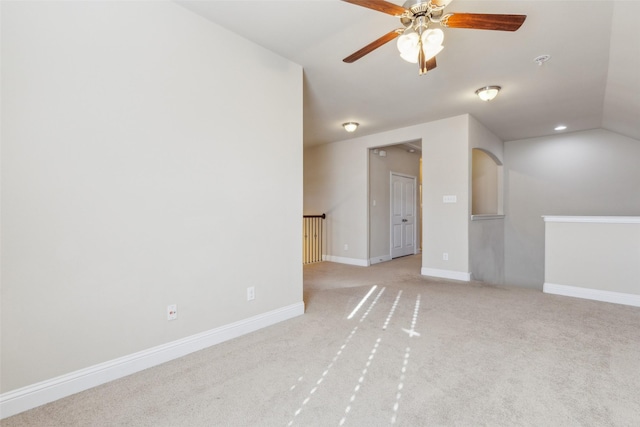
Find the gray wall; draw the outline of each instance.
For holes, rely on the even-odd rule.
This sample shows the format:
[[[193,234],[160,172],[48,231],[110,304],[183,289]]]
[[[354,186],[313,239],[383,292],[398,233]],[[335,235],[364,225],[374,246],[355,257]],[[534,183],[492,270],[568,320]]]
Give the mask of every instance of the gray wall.
[[[470,266],[472,275],[471,279],[493,284],[503,284],[504,280],[504,220],[501,218],[488,219],[471,221],[469,231],[470,253]]]
[[[217,26],[171,2],[50,2],[2,2],[2,190],[1,391],[9,391],[302,302],[301,216],[302,212],[302,68]],[[178,304],[178,320],[167,322],[167,304]],[[246,301],[246,287],[255,286],[256,300]]]
[[[400,146],[389,146],[380,148],[386,152],[386,156],[382,157],[370,150],[369,155],[369,203],[370,225],[370,257],[373,264],[381,258],[389,259],[390,255],[390,175],[392,171],[416,177],[416,241],[418,250],[421,230],[421,223],[419,202],[420,198],[419,192],[420,186],[420,152],[409,153],[406,147]]]
[[[505,284],[541,288],[544,281],[544,224],[541,215],[599,215],[608,216],[625,215],[629,216],[640,215],[640,142],[602,129],[523,140],[505,142]]]
[[[470,268],[472,279],[495,284],[503,284],[504,276],[504,220],[500,218],[490,218],[492,219],[474,220],[469,222],[469,250]],[[469,125],[469,137],[470,151],[481,150],[485,153],[490,153],[492,159],[487,159],[491,164],[491,187],[495,192],[487,188],[486,200],[491,200],[493,213],[502,213],[502,203],[501,190],[503,167],[495,165],[503,163],[504,153],[503,142],[478,121],[470,116]],[[472,190],[470,205],[475,203],[475,193],[476,187],[470,182]],[[472,170],[472,174],[476,174],[475,164],[470,161],[469,165]]]

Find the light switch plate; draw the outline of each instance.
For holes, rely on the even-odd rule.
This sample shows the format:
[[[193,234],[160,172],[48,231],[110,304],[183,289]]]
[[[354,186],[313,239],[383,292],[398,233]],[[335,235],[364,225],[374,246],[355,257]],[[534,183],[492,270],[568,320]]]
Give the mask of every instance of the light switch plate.
[[[457,196],[455,195],[444,195],[443,198],[443,203],[457,203]]]

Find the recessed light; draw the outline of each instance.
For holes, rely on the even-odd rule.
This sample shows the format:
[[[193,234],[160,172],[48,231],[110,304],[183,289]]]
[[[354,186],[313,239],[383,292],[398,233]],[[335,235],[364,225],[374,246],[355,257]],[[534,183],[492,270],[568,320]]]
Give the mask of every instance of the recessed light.
[[[555,131],[561,131],[567,129],[567,126],[563,125],[559,125],[554,128]]]

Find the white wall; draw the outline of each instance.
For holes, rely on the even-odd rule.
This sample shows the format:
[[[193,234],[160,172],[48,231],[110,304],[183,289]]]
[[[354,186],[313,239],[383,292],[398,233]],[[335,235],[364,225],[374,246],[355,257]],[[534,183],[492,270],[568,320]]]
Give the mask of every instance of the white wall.
[[[171,2],[91,2],[2,2],[2,392],[8,391],[302,301],[301,233],[302,195],[302,68],[208,22]],[[166,305],[178,304],[178,320],[166,321]],[[246,302],[246,287],[256,286],[256,300]]]
[[[640,139],[640,129],[637,125],[640,115],[640,96],[638,88],[638,71],[640,67],[640,53],[637,18],[640,14],[640,1],[614,1],[613,6],[609,52],[606,86],[604,97],[602,127],[608,130],[615,131],[636,139]]]
[[[326,255],[332,260],[357,265],[367,265],[368,243],[367,179],[368,173],[367,159],[368,153],[363,141],[354,141],[350,143],[335,143],[308,148],[304,150],[304,214],[312,214],[327,213],[327,218],[324,222],[327,239],[325,246]]]
[[[616,216],[612,217],[590,216],[585,217],[545,216],[545,263],[544,288],[545,292],[557,293],[626,304],[640,306],[640,217]]]
[[[541,215],[608,216],[637,216],[640,212],[640,141],[629,138],[604,130],[593,130],[553,136],[505,142],[505,283],[513,285],[542,288],[544,277],[544,224]]]
[[[418,125],[308,148],[304,151],[305,201],[305,213],[327,212],[328,216],[326,221],[328,238],[327,253],[331,260],[367,266],[369,258],[368,154],[370,148],[390,145],[408,141],[422,140],[423,156],[423,273],[432,275],[452,273],[455,277],[466,278],[469,274],[468,254],[469,176],[470,154],[468,138],[468,114]],[[457,195],[458,204],[442,204],[442,195]],[[448,262],[442,260],[443,251],[448,251],[450,257]],[[348,245],[348,250],[344,250],[344,244]]]
[[[469,250],[470,179],[471,150],[469,146],[469,126],[470,116],[464,115],[429,123],[423,138],[423,263],[422,274],[466,280],[470,277]],[[457,203],[442,203],[445,196],[456,196]],[[443,259],[443,253],[448,253],[448,260]]]

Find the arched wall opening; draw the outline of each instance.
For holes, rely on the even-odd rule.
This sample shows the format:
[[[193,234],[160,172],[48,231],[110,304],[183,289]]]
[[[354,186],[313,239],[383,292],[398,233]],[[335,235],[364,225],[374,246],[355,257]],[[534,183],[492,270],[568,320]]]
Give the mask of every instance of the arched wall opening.
[[[472,215],[503,215],[503,200],[502,196],[503,190],[503,166],[499,159],[489,151],[479,148],[472,149],[472,194],[471,201]]]

